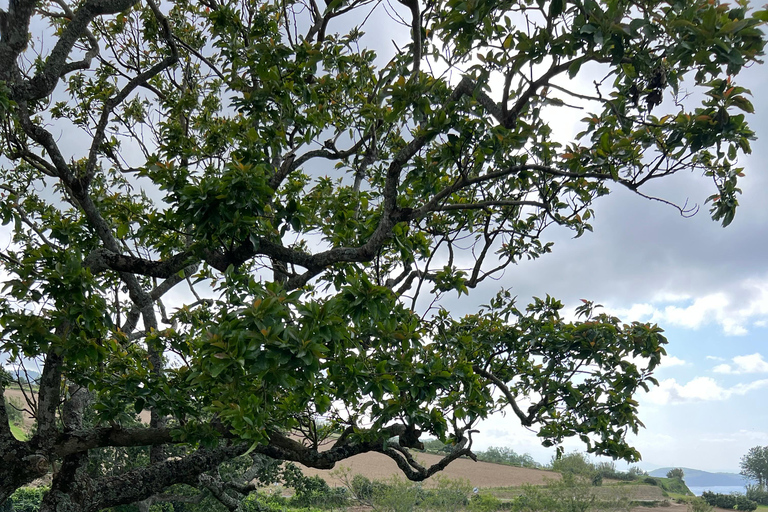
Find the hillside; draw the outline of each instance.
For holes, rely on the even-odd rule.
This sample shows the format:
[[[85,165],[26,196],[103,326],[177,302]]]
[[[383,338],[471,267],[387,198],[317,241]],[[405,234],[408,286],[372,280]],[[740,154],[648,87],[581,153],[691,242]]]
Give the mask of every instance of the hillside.
[[[687,485],[696,487],[715,486],[743,486],[751,482],[741,475],[734,473],[714,473],[688,468],[682,468],[684,472],[684,480]],[[651,476],[660,477],[664,477],[671,468],[659,468],[649,473]]]
[[[438,474],[451,479],[463,478],[468,480],[473,487],[485,488],[492,487],[517,487],[525,484],[542,485],[546,484],[548,480],[559,480],[561,475],[555,472],[502,465],[484,462],[475,462],[469,459],[458,459]],[[371,479],[386,479],[396,475],[403,478],[402,473],[393,460],[384,455],[376,453],[369,453],[355,456],[337,465],[337,469],[329,471],[312,469],[301,466],[306,476],[318,475],[334,487],[342,484],[338,477],[338,468],[350,468],[349,475],[361,474]],[[440,460],[440,456],[424,453],[418,453],[415,458],[423,465],[431,465]]]

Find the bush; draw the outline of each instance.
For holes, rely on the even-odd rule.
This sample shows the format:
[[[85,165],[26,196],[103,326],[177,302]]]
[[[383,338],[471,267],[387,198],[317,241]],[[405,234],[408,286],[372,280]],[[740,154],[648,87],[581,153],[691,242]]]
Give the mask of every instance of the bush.
[[[241,503],[239,511],[244,512],[283,512],[288,504],[288,499],[284,498],[278,493],[273,493],[255,492],[257,493],[252,493]]]
[[[550,482],[544,487],[528,485],[523,487],[523,493],[515,500],[513,511],[518,512],[585,512],[597,502],[589,480],[566,472],[563,476],[562,480]]]
[[[469,497],[472,492],[472,487],[467,479],[452,479],[439,475],[433,479],[436,483],[436,487],[426,491],[425,499],[422,505],[423,508],[440,512],[457,512],[467,507],[469,503]]]
[[[16,490],[5,502],[0,510],[10,512],[38,512],[42,500],[45,494],[49,489],[46,487],[23,487]]]
[[[759,504],[768,506],[768,489],[764,488],[757,485],[748,485],[746,488],[746,497],[751,500]]]
[[[318,476],[307,477],[294,465],[291,464],[286,466],[283,472],[283,478],[286,485],[294,489],[295,494],[290,500],[289,504],[293,507],[310,507],[314,506],[324,508],[334,508],[345,507],[348,503],[348,494],[345,488],[341,487],[335,488],[331,488],[323,479]]]
[[[504,503],[494,496],[488,495],[475,494],[469,501],[467,508],[470,512],[495,512],[501,509]]]
[[[520,455],[513,450],[507,447],[497,448],[499,447],[489,447],[487,450],[476,452],[477,460],[488,462],[528,468],[539,468],[542,466],[535,461],[531,455],[527,454]]]
[[[713,507],[703,498],[698,497],[693,499],[688,502],[688,512],[713,512]]]
[[[637,474],[632,472],[625,472],[617,471],[614,463],[610,462],[602,462],[595,465],[595,471],[603,478],[607,478],[622,481],[633,481],[638,478]]]
[[[667,472],[666,478],[673,479],[683,480],[684,478],[684,470],[681,468],[674,468]]]
[[[372,500],[375,509],[382,512],[411,512],[420,504],[424,501],[426,494],[420,485],[413,484],[395,476],[390,479],[376,489]]]
[[[363,475],[357,474],[351,480],[345,479],[345,483],[353,498],[364,505],[373,506],[373,502],[376,496],[386,492],[388,488],[387,485],[379,481],[372,481]]]
[[[752,512],[758,507],[757,503],[740,494],[718,494],[710,492],[704,492],[701,497],[710,505],[714,507],[729,509],[735,509],[741,511]]]
[[[583,476],[591,478],[596,470],[595,466],[593,465],[585,455],[577,452],[574,452],[558,458],[553,458],[550,465],[552,470],[559,472],[565,475],[566,473]]]

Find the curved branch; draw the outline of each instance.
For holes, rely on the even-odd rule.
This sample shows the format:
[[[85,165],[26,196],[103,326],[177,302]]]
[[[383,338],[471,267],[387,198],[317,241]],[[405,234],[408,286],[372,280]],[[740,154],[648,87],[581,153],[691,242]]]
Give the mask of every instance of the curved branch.
[[[493,383],[502,393],[513,410],[520,420],[523,426],[529,427],[533,424],[532,417],[525,415],[516,402],[516,397],[506,385],[503,381],[488,371],[477,365],[473,365],[473,371]]]

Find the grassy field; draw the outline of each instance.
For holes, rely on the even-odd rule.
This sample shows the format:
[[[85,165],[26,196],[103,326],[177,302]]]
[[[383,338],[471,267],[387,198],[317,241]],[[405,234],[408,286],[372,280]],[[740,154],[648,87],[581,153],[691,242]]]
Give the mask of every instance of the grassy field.
[[[10,425],[11,431],[14,436],[18,440],[25,440],[26,436],[24,432],[18,427],[14,425]]]
[[[619,498],[625,498],[631,501],[646,502],[659,502],[666,499],[661,488],[645,484],[630,484],[628,485],[606,485],[599,487],[591,487],[591,491],[599,500],[609,500]],[[493,496],[502,500],[508,500],[513,499],[520,495],[523,491],[523,487],[492,487],[480,489],[480,494]]]

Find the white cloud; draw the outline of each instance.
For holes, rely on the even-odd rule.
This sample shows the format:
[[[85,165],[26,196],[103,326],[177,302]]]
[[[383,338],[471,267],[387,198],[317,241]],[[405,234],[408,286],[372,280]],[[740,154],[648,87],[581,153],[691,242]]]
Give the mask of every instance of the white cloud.
[[[666,367],[681,366],[689,364],[684,360],[674,356],[667,356],[662,359],[662,366]]]
[[[733,365],[729,364],[722,364],[713,368],[713,372],[717,373],[730,374],[761,373],[768,373],[768,362],[765,361],[760,353],[756,353],[754,354],[741,356],[737,356],[732,359]]]
[[[687,295],[662,292],[657,294],[649,303],[636,303],[627,308],[607,308],[621,318],[630,321],[644,321],[696,330],[707,325],[715,324],[720,326],[724,334],[731,336],[742,336],[748,334],[748,327],[768,327],[768,275],[761,278],[746,279],[724,291],[719,291],[693,298]]]
[[[717,356],[708,355],[704,358],[708,360],[721,361],[725,361],[725,359],[721,357]]]
[[[720,401],[725,400],[735,395],[744,395],[752,391],[768,386],[768,379],[759,380],[746,384],[738,384],[729,388],[723,387],[710,377],[697,377],[685,384],[679,384],[674,378],[662,380],[659,386],[651,390],[645,397],[650,402],[663,405],[663,404],[709,401]]]

